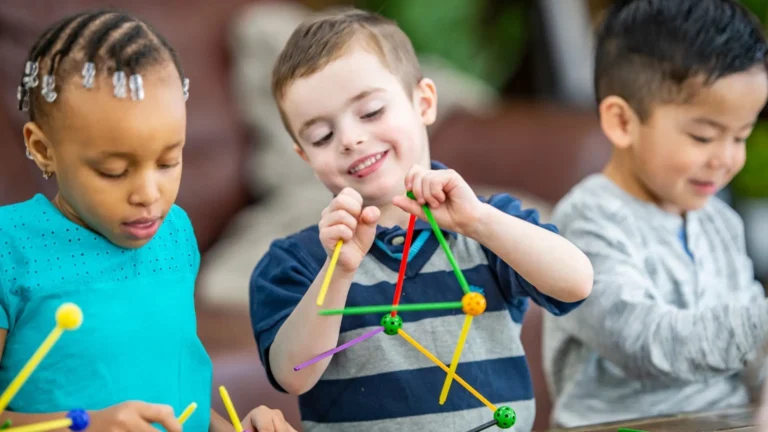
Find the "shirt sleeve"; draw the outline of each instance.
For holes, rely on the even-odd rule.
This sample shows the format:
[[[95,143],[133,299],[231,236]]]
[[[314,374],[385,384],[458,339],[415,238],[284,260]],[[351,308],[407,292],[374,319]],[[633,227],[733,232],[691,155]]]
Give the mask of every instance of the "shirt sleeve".
[[[740,257],[740,267],[739,271],[740,281],[738,289],[747,289],[753,296],[755,302],[765,297],[765,289],[755,277],[753,263],[747,252],[745,228],[742,218],[727,204],[715,198],[713,202],[716,214],[722,218],[722,222],[728,229],[730,235],[735,244]],[[747,359],[745,367],[741,374],[742,381],[749,390],[752,395],[757,395],[764,385],[766,375],[768,371],[768,346],[765,342],[762,346],[756,347],[751,357]]]
[[[595,278],[592,293],[580,308],[567,316],[558,324],[606,359],[619,367],[628,375],[637,379],[660,379],[668,381],[691,382],[741,371],[751,353],[764,342],[768,326],[768,305],[764,299],[745,304],[727,303],[700,309],[681,309],[654,297],[654,283],[645,270],[642,255],[633,245],[629,235],[622,227],[630,222],[613,221],[607,218],[571,216],[564,235],[586,253],[593,265]]]
[[[252,326],[261,361],[265,368],[269,381],[276,390],[286,392],[274,378],[269,360],[269,350],[280,328],[308,290],[320,269],[312,263],[311,259],[298,244],[289,240],[279,240],[273,242],[265,256],[258,263],[252,275],[250,283],[250,309]]]
[[[484,246],[485,253],[491,267],[497,276],[502,289],[514,297],[529,297],[538,305],[555,315],[564,315],[579,306],[584,300],[571,303],[561,301],[542,293],[497,255]],[[521,209],[521,201],[506,194],[498,194],[491,197],[485,202],[505,213],[516,217],[557,234],[558,230],[554,224],[540,222],[539,213],[536,209]]]

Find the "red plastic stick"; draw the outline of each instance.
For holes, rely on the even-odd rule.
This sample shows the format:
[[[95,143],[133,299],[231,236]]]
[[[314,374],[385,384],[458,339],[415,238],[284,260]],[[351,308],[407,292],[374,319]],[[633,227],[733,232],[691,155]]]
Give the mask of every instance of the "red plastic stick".
[[[410,217],[400,265],[399,273],[396,287],[393,302],[393,306],[397,306],[399,304],[401,296],[403,283],[408,260],[410,246],[412,241],[414,227],[416,220],[416,215],[411,215]],[[396,316],[397,311],[392,311],[391,314],[392,317]]]

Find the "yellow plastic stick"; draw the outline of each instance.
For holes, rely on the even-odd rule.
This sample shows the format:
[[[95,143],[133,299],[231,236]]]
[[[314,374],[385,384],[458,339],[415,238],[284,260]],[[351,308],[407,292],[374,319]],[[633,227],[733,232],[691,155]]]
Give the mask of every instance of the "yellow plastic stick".
[[[469,332],[473,316],[471,315],[465,315],[465,319],[459,338],[457,346],[454,353],[450,367],[450,371],[447,375],[441,392],[439,402],[442,406],[446,400],[452,380],[455,374],[459,360],[465,344],[468,333]]]
[[[318,296],[317,303],[318,306],[322,306],[324,302],[330,283],[341,249],[343,245],[343,241],[339,240],[336,245],[333,252],[330,263]]]
[[[219,387],[221,397],[227,411],[229,415],[236,432],[243,432],[242,426],[233,404],[227,391],[223,385]]]
[[[51,420],[47,421],[18,427],[11,427],[3,432],[44,432],[51,431],[59,429],[68,428],[72,425],[72,421],[69,417],[64,419]]]
[[[193,414],[197,407],[197,404],[193,401],[182,413],[178,418],[179,423],[181,424],[185,423],[188,418]]]
[[[414,347],[447,373],[450,373],[449,369],[443,363],[400,328],[397,333],[402,336],[407,341],[413,345]],[[459,376],[455,375],[455,380],[464,387],[479,400],[495,413],[497,409],[495,406],[467,383]]]
[[[61,336],[64,330],[75,330],[81,326],[83,317],[81,309],[76,305],[72,303],[65,303],[58,308],[56,312],[56,326],[50,333],[2,394],[0,397],[0,414],[6,409],[11,400],[20,389],[34,370],[48,353]]]

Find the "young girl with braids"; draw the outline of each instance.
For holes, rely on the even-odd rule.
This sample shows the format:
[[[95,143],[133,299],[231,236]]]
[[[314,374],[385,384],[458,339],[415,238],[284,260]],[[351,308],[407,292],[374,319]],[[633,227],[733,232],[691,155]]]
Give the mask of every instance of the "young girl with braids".
[[[200,259],[193,229],[185,212],[174,204],[180,184],[185,137],[188,84],[176,55],[165,39],[148,25],[132,17],[115,12],[103,11],[74,15],[51,27],[32,47],[18,91],[19,107],[30,115],[22,131],[28,154],[46,179],[54,177],[59,190],[52,202],[38,194],[26,202],[0,207],[0,388],[6,388],[52,328],[56,308],[64,302],[78,303],[85,317],[81,328],[62,337],[0,416],[0,423],[10,418],[14,426],[61,418],[71,409],[82,408],[90,415],[90,431],[153,431],[156,424],[168,431],[182,430],[175,417],[193,401],[199,406],[183,427],[191,431],[232,431],[232,426],[209,408],[212,391],[212,364],[196,333],[193,292]],[[261,406],[246,415],[242,427],[262,431],[293,431],[279,412]]]

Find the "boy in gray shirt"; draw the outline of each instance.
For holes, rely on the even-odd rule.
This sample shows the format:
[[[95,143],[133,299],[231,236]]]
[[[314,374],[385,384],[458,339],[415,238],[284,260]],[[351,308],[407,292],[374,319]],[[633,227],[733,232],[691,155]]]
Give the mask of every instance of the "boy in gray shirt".
[[[747,364],[758,355],[768,332],[768,309],[763,288],[755,281],[751,262],[746,253],[743,223],[737,214],[714,195],[745,165],[745,142],[768,98],[768,76],[765,69],[766,45],[759,22],[734,0],[633,0],[615,2],[598,33],[595,80],[601,127],[615,149],[603,172],[583,180],[556,207],[553,218],[561,233],[590,257],[595,273],[593,293],[580,308],[563,317],[545,317],[545,367],[554,401],[553,422],[568,427],[633,418],[746,405],[750,398],[744,377]]]

